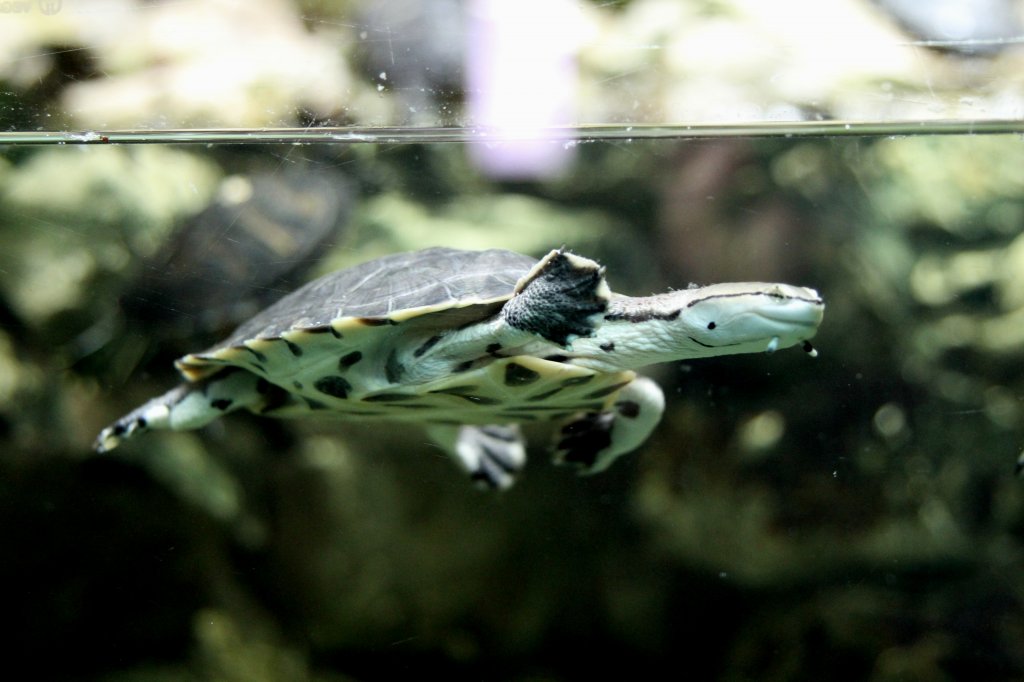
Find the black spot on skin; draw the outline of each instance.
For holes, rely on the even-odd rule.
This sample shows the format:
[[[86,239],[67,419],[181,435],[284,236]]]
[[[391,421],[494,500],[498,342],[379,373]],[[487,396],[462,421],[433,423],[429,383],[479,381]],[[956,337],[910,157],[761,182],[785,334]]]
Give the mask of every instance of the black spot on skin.
[[[489,355],[496,357],[500,357],[497,352],[502,349],[502,345],[499,343],[492,343],[485,348],[485,352]]]
[[[553,355],[550,355],[543,358],[544,360],[552,362],[560,363],[564,363],[569,359],[568,356],[557,354]]]
[[[460,394],[457,396],[475,404],[486,405],[493,405],[502,404],[501,400],[492,398],[474,395],[464,395]]]
[[[302,390],[304,387],[302,383],[296,380],[293,383],[294,388],[298,390]]]
[[[540,378],[540,374],[537,372],[517,363],[509,363],[506,367],[504,379],[505,386],[523,386],[528,385],[536,381]]]
[[[583,385],[591,381],[596,377],[592,373],[587,375],[579,376],[566,379],[561,382],[562,387],[567,387]]]
[[[411,400],[418,398],[418,396],[412,394],[394,393],[382,393],[369,396],[363,398],[363,402],[395,402]]]
[[[258,383],[257,389],[260,393],[265,394],[264,403],[260,410],[260,414],[264,414],[280,408],[293,400],[292,395],[287,391],[266,381],[266,387],[261,391]]]
[[[562,386],[558,387],[533,396],[526,399],[531,402],[540,401],[544,400],[562,391],[566,387]]]
[[[455,396],[477,404],[486,405],[493,405],[500,404],[502,401],[492,398],[475,395],[473,392],[480,389],[476,386],[457,386],[449,388],[431,391],[432,394],[439,394]]]
[[[118,424],[114,426],[113,431],[114,435],[118,436],[122,435],[126,432],[127,428],[124,424]]]
[[[338,376],[326,376],[319,379],[314,382],[314,387],[320,392],[333,397],[344,399],[348,397],[348,393],[351,389],[349,382],[342,377]]]
[[[363,355],[360,351],[354,351],[342,356],[339,360],[339,371],[344,371],[357,363],[362,359]]]
[[[625,381],[591,392],[584,397],[592,399],[605,397],[617,391],[629,383],[629,381]]]
[[[212,401],[211,402],[211,406],[218,410],[223,411],[227,410],[233,403],[233,400],[229,399],[217,399]]]
[[[707,324],[707,329],[710,330],[714,330],[717,326],[715,322],[712,321]]]
[[[266,379],[260,378],[257,382],[256,387],[256,391],[260,394],[266,394],[270,387],[270,383]]]
[[[246,351],[252,354],[259,363],[264,363],[267,361],[267,357],[262,353],[244,345],[242,345],[237,347],[238,349]]]
[[[636,418],[640,412],[640,406],[637,402],[628,400],[623,400],[615,403],[615,408],[621,416],[632,419]]]
[[[471,360],[457,364],[452,369],[452,373],[461,373],[470,370],[473,366],[475,361]]]
[[[311,410],[322,410],[327,409],[327,406],[323,403],[319,401],[305,397],[302,398]]]
[[[473,385],[463,385],[459,386],[455,386],[447,388],[430,391],[432,393],[438,394],[455,395],[459,396],[474,393],[479,390],[479,386]]]
[[[431,337],[413,352],[414,357],[420,357],[426,353],[431,348],[439,342],[444,337],[439,334]]]
[[[392,350],[388,356],[385,365],[385,375],[388,382],[394,384],[399,383],[405,370],[404,366],[397,360],[397,350]]]
[[[607,342],[606,343],[602,343],[599,347],[602,351],[607,352],[611,352],[615,350],[615,346],[614,342]]]
[[[376,326],[397,325],[397,322],[388,318],[356,318],[359,323],[368,326]]]
[[[292,355],[296,357],[300,357],[303,352],[301,348],[296,344],[292,342],[285,339],[281,339],[284,340],[288,348]]]
[[[303,331],[313,334],[330,333],[336,338],[339,339],[343,338],[342,334],[335,329],[332,325],[323,325],[325,326],[313,327],[304,329]]]
[[[147,428],[148,424],[147,420],[142,417],[136,418],[136,428],[143,429]]]

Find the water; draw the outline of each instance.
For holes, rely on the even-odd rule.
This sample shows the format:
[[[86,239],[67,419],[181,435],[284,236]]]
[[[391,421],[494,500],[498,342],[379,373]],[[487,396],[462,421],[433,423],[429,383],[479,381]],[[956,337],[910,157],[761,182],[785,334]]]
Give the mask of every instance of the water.
[[[1021,405],[1024,144],[1017,131],[1016,124],[999,122],[889,128],[840,123],[741,129],[607,127],[541,141],[565,154],[565,170],[542,179],[497,181],[480,170],[478,132],[442,130],[6,134],[0,171],[0,421],[4,578],[19,626],[14,651],[39,658],[60,647],[86,676],[258,668],[270,680],[337,673],[369,678],[427,670],[455,676],[570,679],[618,665],[669,664],[695,678],[820,679],[1010,679],[1024,671],[1018,640],[1024,621],[1021,565],[1024,494],[1013,470],[1024,439]],[[323,421],[280,421],[233,414],[197,432],[147,434],[106,456],[90,453],[92,439],[109,421],[174,384],[173,358],[212,343],[263,305],[320,274],[389,253],[438,245],[509,248],[536,256],[563,244],[604,264],[614,290],[640,295],[718,281],[780,281],[815,287],[828,304],[813,359],[796,350],[658,365],[646,371],[667,393],[666,414],[650,441],[602,475],[580,478],[547,462],[545,429],[531,426],[530,463],[520,481],[505,494],[481,494],[415,427]]]

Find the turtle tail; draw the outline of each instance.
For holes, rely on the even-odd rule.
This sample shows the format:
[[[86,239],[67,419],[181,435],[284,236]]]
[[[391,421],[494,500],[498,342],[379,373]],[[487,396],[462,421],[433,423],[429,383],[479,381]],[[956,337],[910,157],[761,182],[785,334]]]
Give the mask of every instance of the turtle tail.
[[[94,442],[94,449],[101,454],[117,447],[124,441],[140,433],[155,429],[178,430],[190,430],[200,428],[224,414],[241,408],[258,409],[266,402],[267,382],[253,374],[239,370],[228,370],[197,382],[182,384],[149,401],[123,416],[101,431]]]

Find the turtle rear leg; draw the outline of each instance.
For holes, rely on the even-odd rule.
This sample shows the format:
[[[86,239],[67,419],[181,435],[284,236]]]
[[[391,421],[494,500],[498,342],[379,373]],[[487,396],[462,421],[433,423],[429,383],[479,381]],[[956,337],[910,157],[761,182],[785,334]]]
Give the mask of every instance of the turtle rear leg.
[[[428,433],[432,440],[448,452],[477,485],[490,489],[506,489],[514,483],[516,476],[526,463],[525,443],[518,425],[456,426],[435,425],[428,428]]]
[[[266,403],[271,386],[263,379],[246,371],[228,369],[199,382],[182,384],[138,407],[102,430],[94,442],[94,449],[101,453],[114,449],[122,442],[140,433],[153,429],[190,430],[199,428],[227,413],[242,408],[257,410]]]
[[[620,391],[611,409],[603,412],[592,412],[583,414],[563,423],[557,436],[554,448],[555,462],[577,466],[583,474],[598,473],[608,468],[618,457],[639,447],[651,434],[659,422],[664,410],[664,394],[654,381],[640,376]]]

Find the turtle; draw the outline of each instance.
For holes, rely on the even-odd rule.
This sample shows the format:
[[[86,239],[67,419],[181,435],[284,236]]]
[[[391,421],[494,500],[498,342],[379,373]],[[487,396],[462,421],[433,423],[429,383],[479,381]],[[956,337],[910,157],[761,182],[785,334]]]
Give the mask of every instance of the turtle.
[[[239,408],[267,416],[333,415],[359,419],[425,423],[429,437],[450,455],[482,488],[509,488],[526,462],[526,448],[520,425],[538,421],[558,421],[553,447],[556,462],[574,465],[583,473],[598,473],[648,439],[664,412],[665,396],[653,380],[635,374],[638,368],[666,361],[775,350],[798,345],[813,356],[818,352],[809,344],[823,318],[824,302],[814,289],[774,283],[730,283],[688,287],[642,298],[611,293],[603,267],[593,260],[559,247],[540,259],[501,249],[474,251],[439,247],[382,257],[310,282],[240,325],[228,338],[206,350],[185,355],[174,363],[186,381],[128,413],[100,432],[94,449],[105,453],[130,437],[151,429],[193,430]]]

